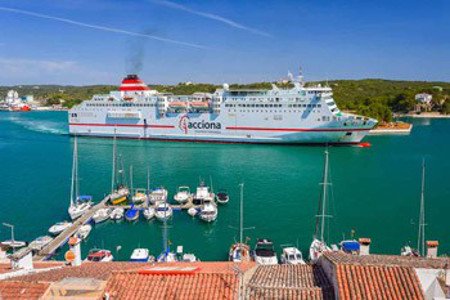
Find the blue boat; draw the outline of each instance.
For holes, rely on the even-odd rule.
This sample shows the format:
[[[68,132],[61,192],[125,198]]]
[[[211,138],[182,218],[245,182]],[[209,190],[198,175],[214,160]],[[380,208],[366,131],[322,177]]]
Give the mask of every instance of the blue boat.
[[[342,251],[346,252],[347,253],[356,253],[360,251],[360,244],[355,240],[345,240],[340,243]]]
[[[139,217],[139,210],[134,208],[134,206],[133,206],[128,210],[126,211],[125,215],[125,219],[128,221],[134,221],[138,219]]]

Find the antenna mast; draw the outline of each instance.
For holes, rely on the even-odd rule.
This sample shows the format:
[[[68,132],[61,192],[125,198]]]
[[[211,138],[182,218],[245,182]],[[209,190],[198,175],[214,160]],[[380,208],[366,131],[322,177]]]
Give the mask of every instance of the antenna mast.
[[[317,214],[315,235],[317,239],[318,234],[319,235],[320,241],[324,242],[325,219],[327,217],[326,213],[327,209],[327,205],[326,201],[327,199],[328,185],[330,185],[330,183],[328,183],[328,179],[329,163],[328,148],[325,152],[324,171],[323,178],[323,182],[320,184],[323,185],[322,194],[322,196],[319,201],[319,213],[318,216]]]

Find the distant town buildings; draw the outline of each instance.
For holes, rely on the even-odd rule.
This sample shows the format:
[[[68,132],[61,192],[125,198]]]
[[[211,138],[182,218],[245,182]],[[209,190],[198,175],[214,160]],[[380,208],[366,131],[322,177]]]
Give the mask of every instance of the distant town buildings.
[[[420,93],[415,95],[415,100],[420,103],[423,104],[431,104],[432,99],[432,95],[425,93]]]

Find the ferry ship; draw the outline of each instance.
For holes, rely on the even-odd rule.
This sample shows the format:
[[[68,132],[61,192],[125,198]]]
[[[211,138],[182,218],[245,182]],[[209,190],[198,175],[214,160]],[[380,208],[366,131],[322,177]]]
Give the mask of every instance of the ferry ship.
[[[362,116],[341,112],[334,101],[331,88],[322,86],[306,87],[301,77],[292,80],[293,88],[282,89],[273,84],[271,89],[266,90],[246,89],[231,89],[227,84],[213,93],[195,93],[191,95],[178,95],[163,93],[151,89],[136,75],[128,75],[123,80],[118,90],[105,95],[94,95],[91,100],[85,101],[68,111],[70,135],[108,137],[159,140],[231,143],[320,144],[358,144],[376,124],[377,120]]]

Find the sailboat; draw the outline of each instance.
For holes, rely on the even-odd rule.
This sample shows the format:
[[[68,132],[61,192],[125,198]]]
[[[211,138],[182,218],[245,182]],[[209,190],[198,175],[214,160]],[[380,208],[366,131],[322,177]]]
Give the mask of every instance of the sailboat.
[[[79,192],[78,169],[78,145],[77,138],[75,135],[74,142],[73,156],[72,173],[71,185],[70,200],[70,205],[68,209],[69,214],[71,219],[74,220],[82,216],[85,212],[91,208],[92,204],[91,199],[93,198],[86,196],[80,197]]]
[[[155,216],[155,210],[150,204],[150,170],[151,169],[147,168],[147,187],[145,195],[146,197],[146,207],[143,212],[143,215],[145,219],[150,220]]]
[[[121,168],[118,173],[122,176],[119,184],[117,184],[117,178],[116,174],[117,164],[117,154],[116,135],[114,135],[113,142],[113,162],[111,186],[111,191],[110,200],[111,204],[116,205],[122,204],[127,201],[127,196],[129,195],[129,191],[124,184],[123,179],[123,171],[124,173],[123,165],[123,161],[120,156],[121,164]]]
[[[170,250],[170,246],[168,240],[168,233],[167,220],[168,218],[164,217],[166,218],[162,218],[163,224],[163,250],[161,254],[157,257],[157,262],[175,262],[177,261],[177,257],[175,253]],[[162,203],[166,204],[166,201]]]
[[[328,186],[332,184],[328,182],[329,160],[329,154],[327,149],[325,152],[325,158],[323,180],[322,185],[323,187],[322,192],[322,196],[319,201],[318,214],[316,217],[316,225],[314,237],[309,250],[309,257],[312,262],[314,262],[321,256],[323,252],[328,251],[332,251],[325,242],[324,238],[325,224],[325,218],[330,216],[326,215],[327,209],[327,200]]]
[[[419,218],[418,236],[417,241],[417,248],[413,249],[411,246],[407,245],[402,248],[401,255],[404,256],[425,256],[425,225],[426,227],[425,218],[425,168],[426,170],[425,159],[422,162],[422,168],[421,191],[420,207]]]
[[[235,262],[248,262],[251,260],[250,251],[250,247],[243,242],[243,232],[244,230],[243,225],[244,219],[243,192],[244,184],[240,184],[240,200],[239,235],[239,242],[234,244],[230,247],[229,254],[229,260]]]

